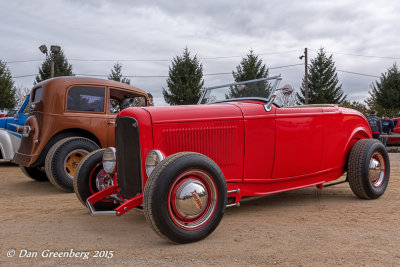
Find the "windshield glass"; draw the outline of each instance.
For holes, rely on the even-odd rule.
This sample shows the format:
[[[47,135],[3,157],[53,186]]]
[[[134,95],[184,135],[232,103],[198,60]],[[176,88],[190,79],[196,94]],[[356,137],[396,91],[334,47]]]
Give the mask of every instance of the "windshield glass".
[[[267,101],[271,99],[272,94],[276,89],[281,76],[274,76],[276,77],[271,77],[228,84],[213,87],[205,88],[201,97],[198,103],[201,104],[206,104],[214,102],[225,101],[230,99],[239,98],[263,98]]]

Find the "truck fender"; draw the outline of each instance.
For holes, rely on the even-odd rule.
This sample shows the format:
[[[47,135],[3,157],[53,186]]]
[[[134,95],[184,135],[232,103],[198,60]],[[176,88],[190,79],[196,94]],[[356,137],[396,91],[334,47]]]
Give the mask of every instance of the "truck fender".
[[[8,160],[12,160],[21,143],[21,138],[19,134],[15,133],[10,133],[9,131],[5,130],[0,130],[0,148],[3,159]]]

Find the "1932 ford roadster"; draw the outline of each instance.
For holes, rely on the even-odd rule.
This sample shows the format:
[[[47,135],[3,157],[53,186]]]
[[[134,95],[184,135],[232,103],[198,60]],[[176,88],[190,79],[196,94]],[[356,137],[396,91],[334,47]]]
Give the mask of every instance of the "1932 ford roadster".
[[[347,170],[347,179],[354,194],[362,199],[376,199],[384,193],[389,182],[390,168],[388,155],[383,145],[372,137],[367,121],[361,113],[334,105],[310,105],[286,108],[278,107],[273,101],[278,88],[281,77],[276,77],[236,83],[205,89],[198,105],[167,107],[156,107],[128,108],[119,113],[116,122],[116,148],[112,147],[95,151],[86,156],[79,165],[74,180],[74,189],[81,202],[89,208],[92,214],[114,214],[119,216],[131,209],[142,207],[147,221],[158,235],[172,242],[183,243],[198,241],[209,235],[217,227],[227,206],[238,206],[243,197],[265,195],[315,185],[321,189],[324,183],[337,179]]]

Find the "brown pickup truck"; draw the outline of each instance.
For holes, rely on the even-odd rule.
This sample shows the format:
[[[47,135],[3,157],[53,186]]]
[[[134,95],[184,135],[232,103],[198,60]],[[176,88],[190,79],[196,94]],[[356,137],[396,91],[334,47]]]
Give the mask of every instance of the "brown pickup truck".
[[[115,119],[118,112],[128,107],[149,105],[148,96],[143,90],[118,82],[100,79],[79,77],[58,77],[38,83],[31,91],[30,110],[29,116],[24,125],[19,130],[22,135],[21,145],[12,162],[19,164],[26,175],[38,181],[50,180],[54,185],[64,191],[73,192],[73,179],[77,165],[84,156],[100,147],[115,146]]]

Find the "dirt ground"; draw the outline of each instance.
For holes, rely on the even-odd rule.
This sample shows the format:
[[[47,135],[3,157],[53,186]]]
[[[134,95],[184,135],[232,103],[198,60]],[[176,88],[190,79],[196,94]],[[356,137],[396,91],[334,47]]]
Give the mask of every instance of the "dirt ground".
[[[185,266],[333,266],[337,265],[354,266],[400,266],[400,153],[390,153],[391,165],[391,175],[388,189],[382,197],[376,200],[360,200],[353,195],[347,183],[319,190],[313,187],[268,196],[243,202],[240,208],[229,208],[216,231],[204,240],[196,243],[181,245],[173,245],[159,238],[147,224],[141,211],[133,210],[121,217],[111,216],[90,216],[87,209],[78,201],[75,195],[61,192],[48,182],[37,182],[25,177],[17,166],[0,161],[0,222],[0,266],[55,266],[59,265],[80,266]],[[83,255],[77,258],[67,257],[59,258],[50,252],[69,252],[69,255]],[[87,260],[81,252],[89,253]]]

